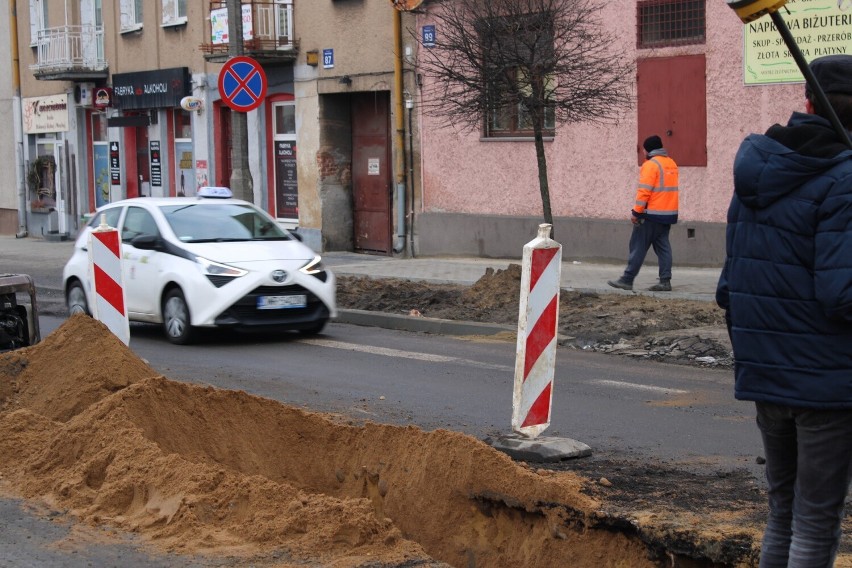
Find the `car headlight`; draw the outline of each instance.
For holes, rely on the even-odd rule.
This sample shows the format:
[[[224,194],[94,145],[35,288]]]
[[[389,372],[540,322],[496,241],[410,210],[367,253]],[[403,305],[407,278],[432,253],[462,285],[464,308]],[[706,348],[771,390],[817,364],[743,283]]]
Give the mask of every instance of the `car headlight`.
[[[325,270],[321,262],[321,256],[317,255],[310,261],[299,270],[306,274],[310,275],[314,275]]]
[[[328,274],[325,269],[321,261],[321,256],[317,255],[300,269],[302,273],[313,276],[323,282],[326,282],[328,278]]]
[[[203,268],[206,275],[211,276],[240,277],[248,273],[246,270],[241,269],[220,263],[212,261],[203,257],[196,256],[196,260]]]

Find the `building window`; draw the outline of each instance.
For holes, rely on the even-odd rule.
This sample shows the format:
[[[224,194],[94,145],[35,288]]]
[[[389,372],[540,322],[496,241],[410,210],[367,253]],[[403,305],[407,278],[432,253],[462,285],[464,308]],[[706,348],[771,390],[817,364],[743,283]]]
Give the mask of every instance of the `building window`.
[[[287,47],[292,44],[293,32],[293,11],[292,0],[276,0],[276,4],[275,8],[277,13],[276,24],[276,28],[277,44],[279,48],[283,47]]]
[[[121,31],[122,33],[140,30],[143,26],[143,0],[121,0],[120,5]]]
[[[30,45],[34,47],[38,44],[38,38],[39,32],[47,28],[47,24],[48,20],[47,15],[47,4],[45,0],[29,0],[30,28]]]
[[[509,71],[507,79],[493,80],[489,89],[489,104],[488,119],[486,127],[486,137],[513,136],[531,137],[534,133],[534,113],[527,107],[526,98],[533,92],[533,80],[540,92],[552,92],[552,79],[540,77],[528,77],[528,73],[521,69],[516,68]],[[545,136],[553,136],[555,131],[555,107],[547,104],[542,110],[543,132]]]
[[[94,184],[95,209],[110,202],[110,187],[109,146],[106,114],[92,113],[91,117],[93,174]]]
[[[162,7],[162,26],[173,26],[186,24],[187,20],[187,0],[163,0]]]
[[[637,48],[646,48],[705,43],[706,38],[705,27],[706,22],[705,5],[705,0],[645,0],[637,3]]]
[[[483,66],[487,85],[485,137],[533,137],[536,120],[540,121],[543,135],[552,137],[555,132],[555,105],[548,102],[553,96],[555,84],[552,71],[555,62],[553,56],[553,32],[551,19],[544,15],[531,15],[520,21],[511,21],[501,18],[484,25],[482,41],[487,55]],[[520,42],[513,39],[519,35],[525,36]]]

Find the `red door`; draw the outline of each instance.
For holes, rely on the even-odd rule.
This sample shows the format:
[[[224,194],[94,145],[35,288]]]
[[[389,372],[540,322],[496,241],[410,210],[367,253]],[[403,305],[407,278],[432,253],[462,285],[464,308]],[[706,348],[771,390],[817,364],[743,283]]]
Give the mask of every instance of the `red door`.
[[[352,153],[354,248],[357,252],[390,255],[392,250],[391,197],[390,130],[390,105],[388,92],[354,94],[351,99],[352,121]]]
[[[645,160],[641,143],[648,135],[659,134],[669,154],[680,166],[707,166],[706,68],[705,55],[696,55],[640,59],[637,63],[638,123],[638,164]]]

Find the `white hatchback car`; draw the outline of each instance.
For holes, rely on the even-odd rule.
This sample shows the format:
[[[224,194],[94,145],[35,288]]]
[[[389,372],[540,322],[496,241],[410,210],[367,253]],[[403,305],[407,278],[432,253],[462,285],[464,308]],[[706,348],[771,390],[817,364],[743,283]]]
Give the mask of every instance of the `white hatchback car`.
[[[228,188],[200,188],[198,197],[157,198],[147,197],[129,199],[102,206],[78,236],[72,256],[64,267],[63,278],[66,301],[70,313],[91,313],[93,294],[88,247],[89,233],[103,221],[120,231],[126,309],[130,321],[162,323],[167,337],[173,344],[185,344],[195,340],[197,328],[206,327],[269,330],[296,330],[309,334],[320,333],[330,318],[336,317],[336,281],[334,275],[323,267],[320,257],[300,241],[298,233],[285,230],[270,215],[248,202],[231,198]]]

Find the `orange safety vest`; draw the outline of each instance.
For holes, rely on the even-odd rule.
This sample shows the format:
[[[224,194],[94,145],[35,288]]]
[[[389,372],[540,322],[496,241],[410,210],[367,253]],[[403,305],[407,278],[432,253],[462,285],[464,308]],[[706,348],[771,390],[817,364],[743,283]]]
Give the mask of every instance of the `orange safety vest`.
[[[678,219],[679,191],[678,185],[679,181],[678,167],[674,160],[665,155],[655,155],[645,161],[641,167],[637,192],[633,209],[634,215],[658,222],[669,224],[675,224]]]

